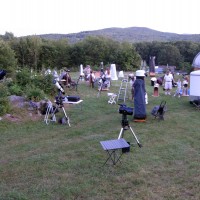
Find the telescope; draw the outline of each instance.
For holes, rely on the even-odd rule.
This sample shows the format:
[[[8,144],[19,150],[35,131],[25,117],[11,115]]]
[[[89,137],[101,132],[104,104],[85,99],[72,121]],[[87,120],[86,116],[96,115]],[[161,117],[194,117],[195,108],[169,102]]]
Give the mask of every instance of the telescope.
[[[65,92],[63,88],[57,80],[54,80],[53,83],[57,88],[61,93],[62,91],[62,94],[65,94]]]
[[[120,106],[119,109],[119,113],[125,115],[133,115],[133,108],[129,107],[128,107],[124,104],[117,104]]]

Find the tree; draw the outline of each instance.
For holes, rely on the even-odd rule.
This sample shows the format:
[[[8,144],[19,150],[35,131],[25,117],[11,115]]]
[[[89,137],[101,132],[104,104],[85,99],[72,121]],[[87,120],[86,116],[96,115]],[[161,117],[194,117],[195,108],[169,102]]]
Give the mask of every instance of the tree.
[[[10,32],[6,32],[4,36],[3,35],[3,39],[6,41],[9,41],[14,39],[14,34]]]
[[[182,58],[180,53],[177,47],[174,46],[170,44],[164,44],[160,50],[157,56],[157,61],[159,65],[164,65],[179,66],[179,65],[182,61]]]
[[[8,44],[8,43],[2,40],[0,40],[0,69],[2,69],[6,70],[8,74],[12,74],[16,68],[17,64],[15,57],[15,53]]]
[[[26,38],[27,42],[27,54],[28,54],[27,58],[29,66],[32,68],[36,71],[40,70],[38,68],[39,57],[41,48],[41,46],[42,42],[40,38],[33,36],[31,36]]]
[[[118,52],[118,57],[117,62],[119,65],[121,70],[125,70],[126,71],[131,70],[136,70],[140,68],[141,61],[141,57],[140,56],[136,51],[134,45],[127,42],[123,42],[120,46],[120,48]]]

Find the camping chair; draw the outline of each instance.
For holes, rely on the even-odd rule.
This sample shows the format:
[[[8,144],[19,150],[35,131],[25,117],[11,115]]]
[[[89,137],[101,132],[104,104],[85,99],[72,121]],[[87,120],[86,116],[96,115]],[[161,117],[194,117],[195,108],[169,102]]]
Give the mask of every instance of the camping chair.
[[[72,81],[70,85],[70,89],[75,89],[77,91],[78,90],[79,80],[83,77],[81,76],[80,75],[76,82],[74,81]]]
[[[158,107],[158,105],[156,106],[152,109],[151,113],[155,118],[159,117],[160,120],[164,120],[164,115],[166,111],[166,101],[161,101],[160,105]]]

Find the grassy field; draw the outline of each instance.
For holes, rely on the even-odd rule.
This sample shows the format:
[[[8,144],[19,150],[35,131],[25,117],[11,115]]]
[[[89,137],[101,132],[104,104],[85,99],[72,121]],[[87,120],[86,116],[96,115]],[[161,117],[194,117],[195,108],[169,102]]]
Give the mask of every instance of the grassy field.
[[[100,141],[112,139],[117,139],[121,128],[121,121],[122,115],[118,113],[118,105],[111,105],[107,103],[108,99],[107,92],[102,92],[100,97],[97,99],[97,90],[90,88],[83,82],[79,85],[78,92],[72,91],[67,93],[79,95],[84,100],[82,110],[74,106],[66,106],[66,111],[70,118],[71,127],[66,125],[52,124],[46,125],[43,120],[44,115],[36,121],[29,121],[13,123],[9,121],[0,121],[0,199],[11,200],[76,200],[126,200],[200,200],[200,147],[199,143],[200,139],[199,126],[200,112],[195,109],[189,102],[188,97],[183,97],[179,98],[171,96],[165,96],[161,88],[159,89],[160,97],[153,97],[153,88],[150,84],[150,78],[146,78],[146,87],[149,98],[149,103],[147,106],[147,120],[143,123],[137,123],[132,121],[132,116],[128,116],[129,122],[143,147],[139,148],[132,134],[129,130],[125,131],[124,138],[131,143],[130,153],[123,155],[120,163],[114,166],[109,163],[102,167],[107,157],[106,153],[100,145]],[[150,113],[153,107],[160,104],[161,100],[166,100],[167,104],[167,109],[164,122],[154,118]],[[120,81],[113,81],[109,92],[118,92]],[[127,106],[134,106],[130,98],[126,101]],[[26,111],[17,111],[23,114],[26,119]]]

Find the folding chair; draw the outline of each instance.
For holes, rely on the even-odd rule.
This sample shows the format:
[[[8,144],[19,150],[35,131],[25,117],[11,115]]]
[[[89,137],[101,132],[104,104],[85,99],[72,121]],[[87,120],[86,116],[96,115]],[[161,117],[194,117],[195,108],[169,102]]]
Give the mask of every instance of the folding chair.
[[[108,103],[110,104],[114,104],[112,103],[116,104],[115,98],[117,97],[117,94],[111,93],[107,93],[107,94],[109,98]]]

